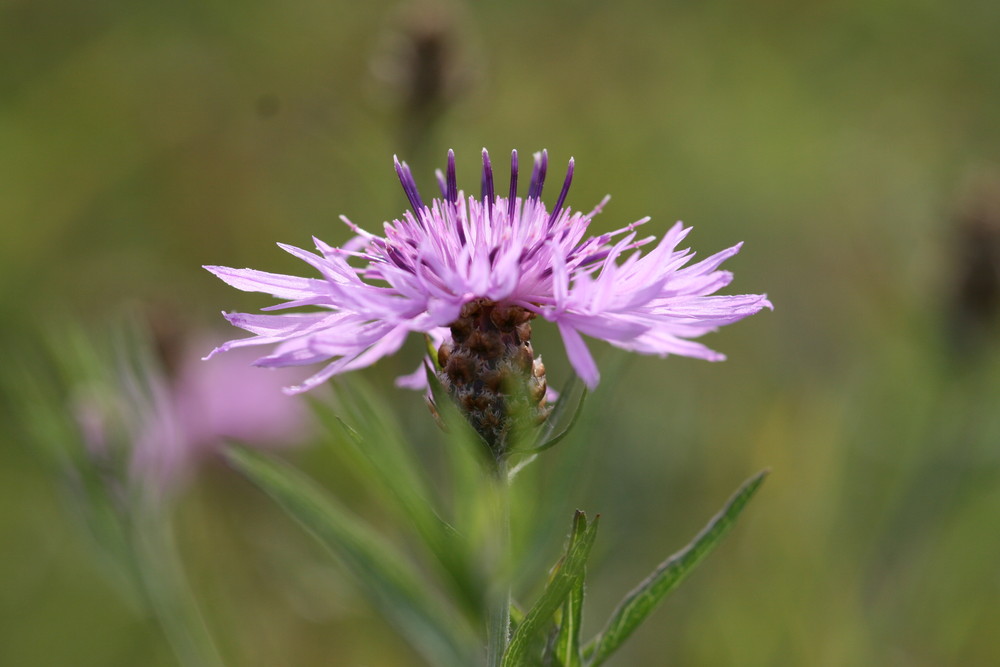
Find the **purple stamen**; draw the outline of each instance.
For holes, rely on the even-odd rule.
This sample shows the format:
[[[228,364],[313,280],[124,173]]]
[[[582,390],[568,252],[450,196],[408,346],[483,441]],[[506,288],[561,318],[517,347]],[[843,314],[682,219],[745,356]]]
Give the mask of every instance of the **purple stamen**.
[[[411,205],[415,217],[419,220],[424,206],[411,172],[408,166],[405,162],[401,163],[395,155],[394,160],[395,169],[405,193]]]
[[[412,271],[412,266],[400,252],[394,248],[389,248],[385,249],[387,250],[386,255],[391,262],[399,268],[408,271]]]
[[[540,153],[535,153],[534,158],[534,165],[528,195],[528,199],[540,199],[543,187],[547,169],[547,150],[544,150]]]
[[[508,220],[512,220],[514,215],[516,199],[518,170],[518,157],[516,149],[512,151],[511,160],[511,172],[507,214]]]
[[[557,218],[561,211],[569,190],[571,183],[575,167],[575,160],[571,157],[569,161],[567,173],[562,189],[548,221],[548,226],[551,227]]]
[[[458,202],[458,194],[455,157],[453,150],[449,149],[447,159],[447,175],[443,180],[438,170],[439,185],[442,190],[442,194],[447,202],[451,204],[452,215],[460,243],[464,246],[466,243],[466,239],[461,218],[458,214],[457,210]]]
[[[458,197],[458,193],[455,158],[454,151],[449,148],[447,160],[447,187],[446,200],[457,205]]]
[[[494,186],[492,167],[487,150],[484,148],[482,152],[483,164],[482,180],[481,197],[487,208],[488,214],[492,211],[493,204],[495,199]]]

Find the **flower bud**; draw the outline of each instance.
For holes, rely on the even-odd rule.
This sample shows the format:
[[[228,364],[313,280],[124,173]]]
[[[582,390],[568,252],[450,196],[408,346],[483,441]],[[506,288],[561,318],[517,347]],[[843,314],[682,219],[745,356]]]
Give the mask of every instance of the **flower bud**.
[[[545,402],[546,383],[544,366],[539,358],[534,358],[530,340],[531,328],[528,322],[536,315],[518,305],[498,304],[487,299],[477,299],[464,305],[459,317],[451,326],[452,340],[441,344],[437,353],[442,370],[439,375],[441,381],[475,430],[480,434],[496,458],[502,458],[509,450],[514,435],[522,425],[538,425],[546,419],[551,409]]]

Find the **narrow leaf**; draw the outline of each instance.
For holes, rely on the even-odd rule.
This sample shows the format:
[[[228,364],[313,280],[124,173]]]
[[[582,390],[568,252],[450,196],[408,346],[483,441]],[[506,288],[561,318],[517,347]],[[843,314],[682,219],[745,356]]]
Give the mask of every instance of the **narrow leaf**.
[[[311,403],[315,413],[325,423],[339,426],[347,437],[337,444],[336,453],[357,475],[382,491],[377,496],[403,520],[403,525],[411,529],[436,560],[440,571],[468,604],[476,598],[470,591],[470,567],[453,528],[444,521],[436,511],[433,494],[429,490],[428,483],[403,439],[391,426],[392,420],[374,407],[377,400],[361,382],[352,385],[352,392],[343,392],[342,404],[357,424],[355,428],[336,415],[330,405],[319,401]]]
[[[462,547],[468,555],[475,554],[482,538],[483,520],[487,520],[486,529],[493,532],[494,526],[489,521],[491,497],[490,485],[483,485],[484,474],[496,470],[497,462],[488,445],[462,414],[437,375],[433,371],[429,362],[425,362],[428,382],[436,409],[437,417],[446,434],[441,441],[442,446],[440,453],[447,470],[445,487],[450,497],[448,518],[457,531],[463,536]]]
[[[556,657],[562,667],[581,667],[583,663],[580,647],[580,627],[582,620],[582,610],[584,598],[584,586],[585,576],[581,576],[571,590],[563,605],[561,622],[556,640],[555,651]]]
[[[519,667],[527,662],[527,653],[537,636],[542,633],[555,612],[564,602],[571,591],[583,578],[587,559],[596,537],[599,515],[588,526],[584,512],[577,511],[574,517],[573,527],[565,556],[555,569],[542,594],[518,626],[511,639],[502,662],[502,667]]]
[[[554,642],[554,652],[557,663],[562,667],[581,667],[582,661],[579,633],[582,616],[582,609],[584,594],[585,570],[582,575],[574,585],[566,599],[559,614],[558,630]],[[579,539],[579,535],[575,533],[571,536],[571,540]]]
[[[463,632],[464,626],[454,614],[448,614],[433,593],[425,588],[420,573],[391,546],[360,519],[338,503],[315,483],[288,464],[249,449],[232,447],[225,452],[230,463],[272,498],[333,554],[357,577],[383,615],[394,623],[431,664],[470,664],[470,649],[477,641]]]
[[[523,621],[525,614],[524,610],[519,607],[515,602],[511,601],[510,608],[510,616],[511,630],[514,631]]]
[[[540,444],[533,448],[522,453],[535,454],[546,450],[557,444],[567,436],[571,430],[576,424],[582,412],[582,408],[588,391],[584,388],[581,393],[574,411],[566,425],[559,433],[544,440],[540,440]]]
[[[572,409],[572,415],[569,423],[563,430],[561,435],[557,436],[560,440],[575,422],[587,393],[575,372],[564,385],[549,417],[540,428],[535,444],[532,450],[540,448],[547,448],[546,444],[551,438],[556,429],[561,426]]]
[[[626,640],[664,598],[690,573],[693,568],[715,548],[731,528],[739,515],[762,483],[769,471],[764,470],[745,482],[731,498],[724,507],[686,547],[670,557],[658,566],[655,571],[625,597],[613,613],[604,628],[585,648],[584,655],[589,667],[600,665]]]

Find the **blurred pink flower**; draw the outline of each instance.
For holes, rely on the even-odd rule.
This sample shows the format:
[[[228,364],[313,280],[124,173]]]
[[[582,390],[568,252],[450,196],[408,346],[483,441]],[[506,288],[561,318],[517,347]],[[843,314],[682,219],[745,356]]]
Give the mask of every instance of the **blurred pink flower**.
[[[140,483],[150,482],[157,491],[169,491],[188,477],[197,466],[213,456],[222,445],[235,442],[259,448],[285,448],[302,442],[309,436],[312,426],[310,411],[301,398],[282,394],[279,389],[293,379],[287,370],[276,369],[264,374],[250,365],[255,355],[242,352],[203,362],[195,351],[207,345],[206,338],[198,338],[188,345],[176,374],[172,381],[157,375],[147,379],[145,392],[149,398],[134,429],[136,433],[130,465],[133,478]]]

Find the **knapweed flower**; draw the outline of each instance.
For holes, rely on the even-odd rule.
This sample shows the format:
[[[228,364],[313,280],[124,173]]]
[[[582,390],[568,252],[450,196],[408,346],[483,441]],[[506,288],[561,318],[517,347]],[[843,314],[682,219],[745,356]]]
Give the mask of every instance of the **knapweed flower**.
[[[382,235],[371,233],[342,218],[356,236],[341,249],[314,238],[318,254],[285,244],[279,246],[318,270],[320,278],[303,278],[252,270],[212,266],[204,267],[238,290],[266,292],[286,302],[263,309],[273,311],[310,305],[320,311],[273,314],[223,313],[231,323],[255,335],[222,344],[213,353],[244,346],[276,344],[275,350],[255,363],[267,367],[329,363],[300,385],[286,389],[292,393],[308,390],[337,374],[367,366],[398,350],[411,332],[427,333],[439,347],[442,382],[492,447],[502,447],[511,396],[525,396],[536,405],[537,418],[544,419],[545,368],[532,356],[530,321],[538,316],[557,324],[572,367],[590,389],[598,384],[599,372],[582,336],[602,339],[618,347],[645,354],[676,354],[716,361],[724,356],[691,339],[772,306],[764,295],[723,296],[714,294],[732,281],[732,274],[718,267],[739,251],[739,244],[688,266],[694,253],[676,248],[691,230],[678,223],[645,255],[638,249],[652,243],[656,237],[638,237],[637,230],[648,217],[610,233],[586,236],[591,220],[606,205],[607,197],[587,214],[564,206],[575,169],[572,158],[556,204],[550,209],[540,200],[547,171],[547,153],[536,154],[526,197],[518,197],[518,155],[513,151],[508,197],[496,194],[490,158],[484,148],[480,198],[465,195],[457,187],[454,153],[449,151],[446,173],[436,172],[441,195],[425,205],[406,162],[394,165],[411,207],[401,218],[385,223]]]

